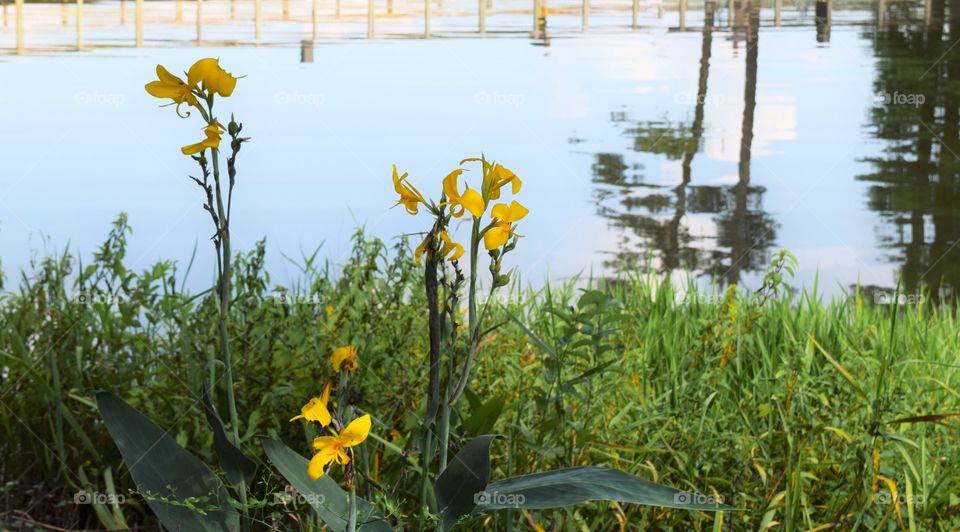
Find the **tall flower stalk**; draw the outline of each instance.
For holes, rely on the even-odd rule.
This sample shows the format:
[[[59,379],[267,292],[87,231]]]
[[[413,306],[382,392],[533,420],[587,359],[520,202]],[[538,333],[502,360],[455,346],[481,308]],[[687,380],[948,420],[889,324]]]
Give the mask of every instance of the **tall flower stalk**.
[[[214,108],[216,97],[230,97],[238,79],[221,68],[217,59],[205,58],[194,63],[186,73],[186,81],[172,74],[161,65],[156,66],[158,79],[144,86],[148,93],[158,98],[171,99],[179,117],[188,118],[195,109],[204,121],[204,140],[181,147],[181,152],[198,162],[202,178],[190,176],[205,192],[204,209],[210,214],[215,230],[212,240],[217,254],[218,277],[216,291],[219,308],[219,349],[224,367],[224,376],[231,431],[235,445],[240,446],[239,426],[232,359],[229,346],[229,326],[232,269],[230,228],[232,197],[236,176],[235,161],[242,144],[250,139],[239,136],[243,126],[232,118],[225,130],[215,115]],[[226,162],[227,170],[226,183],[222,177],[220,154],[221,136],[226,131],[230,137],[230,153]],[[246,486],[241,481],[238,490],[242,510],[246,512],[247,503]],[[215,383],[214,365],[209,365],[211,385]],[[182,105],[187,105],[186,111],[181,113]]]

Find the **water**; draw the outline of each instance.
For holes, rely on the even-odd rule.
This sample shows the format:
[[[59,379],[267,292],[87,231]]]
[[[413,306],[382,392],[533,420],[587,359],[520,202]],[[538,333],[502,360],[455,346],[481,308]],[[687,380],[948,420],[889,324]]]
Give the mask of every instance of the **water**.
[[[317,44],[302,45],[312,32],[308,3],[290,3],[291,21],[283,21],[279,4],[270,3],[262,29],[262,47],[251,46],[250,4],[236,4],[237,20],[229,21],[227,2],[205,2],[203,14],[223,22],[205,27],[200,48],[196,46],[191,4],[184,4],[184,23],[159,19],[146,27],[147,48],[131,48],[133,7],[128,1],[125,26],[115,24],[117,4],[91,4],[84,52],[72,52],[74,32],[60,25],[61,6],[49,4],[30,37],[42,53],[0,57],[0,100],[3,104],[0,138],[0,257],[9,278],[34,257],[69,246],[90,256],[119,211],[126,211],[135,230],[127,256],[135,269],[162,259],[188,260],[195,244],[200,245],[191,285],[208,285],[215,265],[206,241],[211,233],[199,189],[186,178],[196,167],[178,148],[203,138],[197,120],[181,120],[142,90],[158,62],[180,72],[201,56],[217,56],[229,71],[246,76],[220,112],[234,111],[254,141],[241,152],[233,220],[235,248],[248,249],[263,235],[268,239],[268,266],[276,283],[289,283],[299,272],[291,260],[322,246],[321,255],[340,263],[349,249],[349,235],[358,225],[384,239],[424,230],[428,224],[395,208],[389,170],[394,162],[428,195],[439,196],[439,181],[462,158],[486,153],[525,179],[520,199],[532,212],[518,227],[524,239],[511,261],[527,281],[633,270],[649,262],[662,273],[694,272],[703,284],[713,279],[756,287],[772,252],[787,247],[801,260],[798,282],[840,297],[854,282],[890,290],[901,276],[910,292],[922,285],[960,287],[960,196],[957,81],[960,71],[955,28],[912,24],[876,29],[868,11],[837,9],[828,42],[813,25],[813,8],[785,9],[783,28],[772,27],[772,10],[762,11],[759,33],[726,27],[725,9],[717,13],[717,27],[705,32],[702,6],[687,13],[687,31],[676,31],[677,13],[643,9],[638,30],[630,30],[630,4],[594,4],[590,33],[579,33],[580,11],[550,16],[550,41],[529,39],[531,16],[502,7],[488,18],[488,37],[473,36],[476,18],[465,14],[474,3],[449,4],[430,21],[435,39],[406,39],[422,31],[422,4],[397,2],[395,16],[376,22],[381,39],[364,40],[364,4],[344,4],[345,18],[336,23],[326,2]],[[150,13],[174,13],[173,2],[149,2]],[[11,26],[0,32],[0,46],[13,47]]]

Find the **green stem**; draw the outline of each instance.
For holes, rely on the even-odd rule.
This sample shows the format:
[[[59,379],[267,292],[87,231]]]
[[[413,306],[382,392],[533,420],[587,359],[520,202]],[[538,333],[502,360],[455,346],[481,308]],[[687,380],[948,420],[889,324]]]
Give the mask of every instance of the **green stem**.
[[[418,525],[418,530],[424,530],[426,525],[428,506],[428,494],[430,478],[429,472],[432,455],[432,437],[429,425],[424,425],[423,430],[423,435],[421,465],[420,509],[420,517]]]
[[[229,223],[222,196],[218,156],[218,149],[212,149],[212,162],[220,227],[221,254],[222,267],[219,282],[219,323],[220,349],[224,364],[224,377],[226,381],[226,390],[231,429],[236,445],[240,446],[239,426],[235,395],[232,362],[228,341],[228,326],[231,286],[231,253]],[[243,514],[247,513],[247,499],[245,483],[241,481],[238,487],[239,496]],[[244,528],[248,528],[248,523],[244,522]]]
[[[356,532],[357,528],[357,512],[356,489],[356,485],[355,481],[351,481],[350,485],[349,500],[349,518],[347,530],[349,532]]]
[[[468,299],[469,337],[469,348],[467,357],[461,370],[459,381],[448,400],[449,405],[455,404],[465,389],[479,343],[479,323],[477,317],[476,290],[478,251],[480,243],[480,218],[474,218],[470,249],[470,277]]]

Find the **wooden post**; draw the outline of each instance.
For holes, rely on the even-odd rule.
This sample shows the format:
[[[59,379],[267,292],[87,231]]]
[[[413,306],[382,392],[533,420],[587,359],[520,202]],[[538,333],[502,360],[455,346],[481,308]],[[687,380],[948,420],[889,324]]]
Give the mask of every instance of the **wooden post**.
[[[932,0],[925,0],[924,14],[925,20],[925,24],[928,25],[932,22]],[[960,14],[956,15],[960,17]],[[880,3],[883,5],[883,2]],[[953,17],[953,15],[950,16]]]
[[[254,11],[255,33],[255,40],[259,43],[261,36],[262,14],[262,9],[261,0],[254,0]]]
[[[486,0],[479,0],[479,34],[486,34]]]
[[[143,0],[136,0],[135,5],[135,41],[136,47],[143,47]]]
[[[387,14],[393,15],[393,0],[387,0]]]
[[[82,19],[83,5],[83,0],[76,0],[76,45],[78,51],[82,49],[83,42]]]
[[[69,22],[69,17],[67,0],[61,0],[61,22],[62,26],[66,27]]]
[[[15,0],[15,16],[16,38],[16,49],[18,54],[22,54],[24,50],[24,31],[23,16],[24,0]]]
[[[319,0],[313,0],[312,5],[312,40],[316,41],[318,37],[318,18]]]
[[[372,39],[375,35],[375,0],[368,0],[367,11],[367,37]]]
[[[430,0],[424,0],[424,38],[430,38]]]
[[[734,26],[735,12],[734,0],[728,0],[727,15],[727,25],[732,28]]]
[[[581,9],[582,13],[582,31],[584,32],[588,31],[589,27],[590,5],[589,0],[582,0],[582,5]]]
[[[540,4],[540,0],[533,0],[533,25],[531,34],[535,38],[539,38],[539,30]]]
[[[782,21],[782,0],[775,0],[774,9],[775,7],[775,26],[780,28]]]
[[[236,9],[235,0],[230,0],[230,20],[235,20],[236,18]]]
[[[121,25],[125,25],[125,0],[120,0],[119,3],[119,7],[120,23]]]
[[[686,30],[686,18],[687,4],[687,0],[679,0],[679,27],[681,31]]]
[[[282,19],[285,20],[289,20],[289,0],[282,0]]]
[[[335,16],[336,18],[340,18],[341,14],[341,0],[336,0],[335,3]]]
[[[637,29],[638,25],[639,0],[632,0],[632,29]]]
[[[183,13],[182,4],[183,0],[176,0],[175,5],[175,21],[179,23],[183,21]]]
[[[202,37],[202,14],[203,0],[196,0],[196,41],[198,45],[201,43]]]
[[[0,0],[0,3],[2,3],[3,19],[3,26],[5,29],[8,25],[8,13],[7,0]]]

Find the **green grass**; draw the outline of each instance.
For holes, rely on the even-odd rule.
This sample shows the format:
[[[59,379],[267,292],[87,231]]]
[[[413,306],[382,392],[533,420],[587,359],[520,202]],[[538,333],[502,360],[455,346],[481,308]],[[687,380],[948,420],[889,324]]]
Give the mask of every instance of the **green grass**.
[[[490,307],[495,329],[482,347],[471,392],[458,408],[464,424],[454,424],[453,445],[461,445],[469,428],[506,435],[495,447],[493,478],[579,464],[608,465],[706,496],[718,496],[743,511],[715,515],[605,503],[552,512],[515,511],[476,518],[464,530],[481,526],[567,530],[662,529],[803,530],[831,525],[840,530],[948,530],[960,527],[960,447],[957,417],[937,415],[960,413],[960,333],[955,306],[875,306],[855,295],[827,303],[813,293],[780,291],[760,306],[751,293],[677,287],[640,274],[612,282],[586,281],[531,288],[515,286]],[[126,223],[122,218],[93,259],[64,254],[44,259],[6,286],[0,298],[0,518],[6,528],[31,528],[38,523],[67,528],[158,526],[133,491],[134,486],[88,394],[94,390],[112,390],[154,420],[207,463],[217,464],[199,400],[207,361],[216,348],[217,306],[209,293],[191,294],[181,288],[187,268],[165,262],[139,272],[124,266]],[[360,496],[378,503],[399,499],[400,507],[387,508],[399,527],[415,523],[417,491],[405,453],[416,456],[426,377],[426,320],[421,278],[405,241],[389,246],[358,233],[353,253],[342,266],[305,258],[299,283],[285,290],[273,287],[263,266],[263,245],[239,257],[230,329],[244,449],[263,459],[258,436],[281,438],[306,455],[304,427],[287,421],[330,375],[327,356],[338,345],[356,343],[362,367],[353,379],[350,401],[375,417],[373,433],[356,461],[369,478],[360,483]],[[250,495],[259,525],[308,530],[312,525],[306,505],[282,506],[273,501],[285,483],[265,464]],[[79,490],[126,495],[123,504],[76,505],[73,497]],[[893,484],[903,504],[885,504]],[[124,293],[120,302],[103,295]]]

